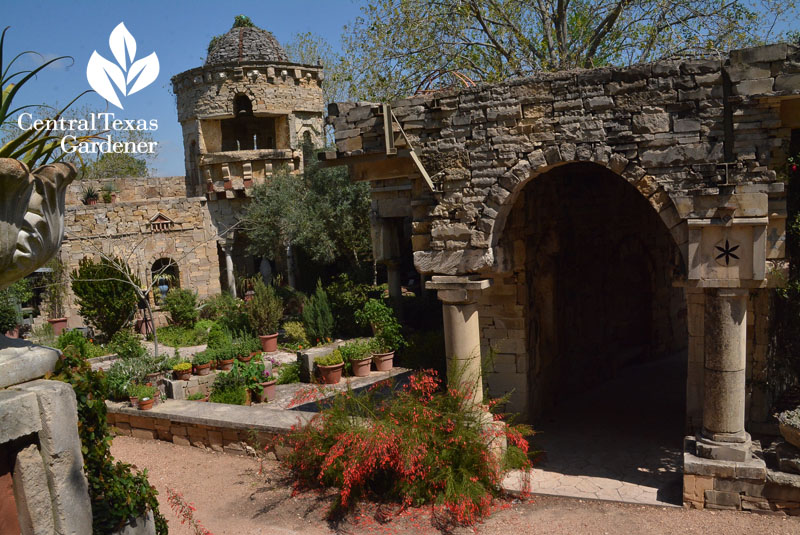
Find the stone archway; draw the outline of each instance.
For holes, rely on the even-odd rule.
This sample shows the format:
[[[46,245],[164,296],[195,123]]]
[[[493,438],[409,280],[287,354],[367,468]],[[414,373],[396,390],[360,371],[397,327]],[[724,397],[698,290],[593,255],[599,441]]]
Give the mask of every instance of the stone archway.
[[[684,288],[675,285],[685,278],[685,265],[678,246],[666,225],[644,195],[622,177],[601,165],[588,162],[570,162],[538,174],[520,188],[496,245],[508,262],[522,303],[525,322],[529,417],[540,435],[533,444],[547,453],[541,466],[546,480],[548,473],[564,475],[570,483],[610,494],[602,497],[615,499],[615,489],[603,489],[596,478],[613,479],[629,493],[641,492],[642,502],[680,501],[680,460],[686,411],[687,351],[686,298]]]

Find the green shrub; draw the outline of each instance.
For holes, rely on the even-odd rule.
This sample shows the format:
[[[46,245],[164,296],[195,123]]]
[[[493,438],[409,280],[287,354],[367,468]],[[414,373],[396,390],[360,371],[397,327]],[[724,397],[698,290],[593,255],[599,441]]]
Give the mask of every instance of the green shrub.
[[[359,325],[355,318],[356,311],[361,311],[370,297],[379,297],[381,293],[381,288],[366,284],[355,283],[345,274],[339,274],[331,283],[326,286],[326,290],[334,320],[334,333],[338,336],[344,338],[350,338],[369,334],[369,329]]]
[[[194,392],[196,393],[190,394],[185,398],[188,400],[201,400],[205,398],[206,397],[203,393],[199,392]]]
[[[142,345],[137,335],[128,330],[120,330],[114,334],[108,346],[109,350],[120,358],[125,360],[143,357],[148,353]]]
[[[285,384],[300,383],[300,364],[296,362],[286,364],[282,365],[275,370],[274,371],[276,379],[276,384],[281,385]]]
[[[213,352],[205,351],[194,354],[192,361],[192,364],[196,366],[204,365],[210,363],[214,355]]]
[[[160,513],[156,490],[148,483],[146,471],[136,473],[131,465],[114,461],[110,449],[112,439],[107,421],[107,409],[104,401],[110,396],[105,373],[92,371],[88,361],[81,359],[78,367],[66,359],[56,363],[56,379],[71,384],[76,394],[79,424],[78,430],[82,446],[84,472],[88,481],[89,493],[92,505],[93,533],[102,534],[118,532],[129,519],[141,516],[149,510],[153,512],[157,535],[167,535],[168,531],[166,520]]]
[[[81,259],[78,269],[72,271],[72,289],[77,299],[80,314],[85,320],[103,333],[107,340],[132,318],[137,306],[138,298],[133,285],[139,286],[139,282],[124,262],[118,259],[111,261],[103,257],[97,264],[89,257]]]
[[[74,329],[67,331],[63,331],[56,341],[54,346],[63,351],[67,346],[72,345],[77,349],[83,358],[90,359],[98,357],[106,354],[109,352],[104,348],[96,345],[86,338],[80,330]]]
[[[183,361],[177,363],[172,366],[172,369],[177,372],[184,372],[188,371],[192,369],[192,363],[187,361]]]
[[[357,321],[363,325],[369,325],[372,329],[375,336],[376,352],[383,352],[396,351],[402,349],[406,344],[401,332],[401,328],[395,317],[392,309],[379,300],[375,299],[369,299],[362,310],[357,312],[356,317]]]
[[[283,305],[281,300],[274,289],[271,285],[267,285],[259,278],[254,278],[253,283],[254,295],[244,306],[247,315],[252,329],[257,335],[268,335],[277,333],[280,321],[283,315]]]
[[[110,398],[118,401],[127,399],[127,390],[131,384],[145,383],[147,374],[171,370],[173,365],[181,359],[173,357],[168,357],[164,355],[157,357],[145,354],[146,355],[136,358],[119,359],[114,362],[106,373]]]
[[[253,353],[260,353],[262,350],[262,346],[259,338],[243,331],[235,335],[233,342],[233,349],[236,356],[246,357]]]
[[[354,340],[340,346],[339,346],[338,350],[342,356],[343,360],[346,362],[351,362],[355,360],[362,360],[371,356],[373,346],[372,344],[372,340],[368,339],[362,340]]]
[[[129,397],[135,397],[139,399],[148,398],[154,398],[157,391],[156,387],[142,384],[131,384],[127,390]]]
[[[199,316],[197,308],[197,296],[192,290],[177,288],[172,288],[167,294],[163,302],[163,307],[169,314],[171,323],[182,327],[189,328],[193,327]]]
[[[201,318],[216,321],[231,332],[235,332],[245,330],[250,330],[249,321],[244,310],[244,301],[236,298],[225,292],[208,297],[201,303],[199,312]]]
[[[293,321],[284,323],[283,327],[285,335],[286,343],[298,348],[308,348],[310,344],[309,343],[304,326],[301,322]]]
[[[172,325],[158,328],[157,334],[159,343],[175,348],[182,347],[188,347],[200,345],[207,343],[208,337],[208,332],[207,327],[202,326],[208,320],[204,320],[189,328],[176,325]]]
[[[35,343],[49,347],[55,347],[56,343],[56,338],[53,326],[49,323],[45,323],[40,326],[33,329],[31,333],[31,340]]]
[[[319,366],[331,366],[339,364],[344,362],[341,350],[337,349],[329,354],[317,359],[315,359],[315,363]]]
[[[307,334],[311,341],[317,344],[326,343],[332,335],[333,327],[333,318],[327,296],[322,286],[321,281],[318,280],[314,294],[308,298],[307,302],[302,312],[303,323]]]
[[[17,281],[7,288],[0,291],[0,335],[12,330],[22,323],[21,305],[32,298],[33,294],[28,279],[22,279]]]
[[[229,389],[213,391],[209,397],[209,402],[222,403],[234,405],[245,405],[247,400],[247,390],[244,386],[241,386]]]
[[[215,323],[210,329],[207,336],[207,345],[209,349],[217,349],[226,347],[232,345],[232,339],[229,333],[222,325]]]
[[[455,525],[473,524],[490,512],[494,498],[502,494],[501,484],[505,470],[516,468],[529,469],[528,444],[522,435],[531,432],[524,427],[506,426],[496,428],[509,443],[499,459],[490,452],[484,427],[486,413],[474,406],[468,393],[455,391],[441,392],[439,379],[431,371],[413,375],[407,387],[395,391],[389,399],[378,389],[367,389],[360,393],[347,392],[332,399],[330,407],[322,409],[303,427],[291,432],[283,443],[291,449],[283,462],[291,471],[299,487],[331,487],[337,490],[337,499],[330,513],[339,513],[363,499],[396,501],[404,506],[433,505],[438,513]]]

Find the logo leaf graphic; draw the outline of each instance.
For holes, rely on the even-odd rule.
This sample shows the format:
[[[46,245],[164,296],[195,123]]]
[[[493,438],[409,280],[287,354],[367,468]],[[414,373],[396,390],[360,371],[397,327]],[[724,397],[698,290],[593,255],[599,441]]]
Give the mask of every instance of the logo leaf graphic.
[[[127,29],[122,21],[111,33],[109,39],[109,46],[117,62],[125,72],[129,63],[133,63],[136,51],[136,42],[133,36]],[[126,61],[125,52],[127,48],[128,54],[129,62]]]
[[[147,56],[139,60],[132,64],[128,73],[127,82],[128,86],[135,79],[133,87],[128,91],[128,95],[135,93],[151,84],[158,76],[160,68],[159,60],[154,52]],[[141,72],[137,79],[136,77]]]
[[[87,79],[91,87],[101,96],[119,108],[124,109],[111,83],[112,80],[120,90],[123,96],[125,95],[126,85],[125,77],[123,72],[118,66],[104,58],[94,51],[87,65]]]
[[[114,28],[109,37],[109,46],[117,63],[113,63],[107,60],[95,50],[89,60],[87,67],[87,79],[91,87],[101,96],[120,109],[124,109],[114,84],[123,97],[137,92],[151,84],[158,76],[160,69],[158,57],[154,52],[138,61],[134,61],[137,47],[135,39],[122,22]]]

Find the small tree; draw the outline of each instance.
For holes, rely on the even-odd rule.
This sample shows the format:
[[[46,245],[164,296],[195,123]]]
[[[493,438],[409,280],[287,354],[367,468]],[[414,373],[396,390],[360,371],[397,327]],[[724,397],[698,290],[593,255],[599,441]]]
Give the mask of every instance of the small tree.
[[[187,289],[173,288],[167,294],[164,300],[163,306],[169,313],[171,323],[183,327],[192,327],[198,319],[199,313],[197,309],[197,297],[195,293]]]
[[[257,278],[253,281],[254,294],[251,300],[245,303],[245,310],[253,330],[260,335],[271,335],[278,331],[279,324],[283,314],[283,304],[281,299],[271,285],[266,285],[261,279]]]
[[[64,314],[64,303],[66,295],[66,269],[62,261],[57,257],[50,260],[46,265],[50,270],[44,278],[45,289],[43,295],[46,306],[47,315],[49,319],[61,318]]]
[[[302,312],[302,317],[306,332],[311,341],[323,342],[332,336],[334,321],[327,295],[322,286],[321,281],[318,280],[315,292],[309,299]]]
[[[81,316],[89,323],[104,333],[108,339],[132,318],[138,301],[137,294],[130,281],[138,285],[138,280],[122,260],[103,258],[98,262],[85,256],[79,263],[79,268],[72,271],[72,289],[77,298]],[[120,273],[119,265],[124,266],[125,273]]]

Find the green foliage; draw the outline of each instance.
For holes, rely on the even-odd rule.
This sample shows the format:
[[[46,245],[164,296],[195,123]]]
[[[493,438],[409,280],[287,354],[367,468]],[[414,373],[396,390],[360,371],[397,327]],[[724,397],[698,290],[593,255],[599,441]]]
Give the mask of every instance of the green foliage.
[[[244,301],[240,299],[235,298],[228,293],[221,293],[207,298],[200,304],[200,317],[204,319],[209,319],[214,320],[231,332],[236,332],[250,329],[249,322],[244,310]]]
[[[358,266],[371,260],[371,245],[369,217],[369,187],[364,182],[352,183],[345,168],[323,168],[316,164],[306,165],[303,177],[287,173],[275,173],[268,184],[258,185],[254,188],[252,199],[246,210],[244,222],[250,242],[249,251],[253,254],[270,258],[285,258],[287,246],[299,247],[315,262],[326,264],[336,263],[342,266]]]
[[[208,349],[217,349],[232,345],[232,339],[229,333],[219,324],[214,324],[210,329],[207,336]]]
[[[283,315],[283,305],[281,300],[274,288],[270,285],[266,285],[259,277],[253,282],[254,294],[251,300],[245,303],[244,307],[253,331],[260,335],[268,335],[277,333],[280,321]]]
[[[497,428],[497,433],[508,441],[507,451],[498,460],[489,450],[484,429],[486,412],[475,407],[468,394],[455,391],[441,392],[439,379],[431,371],[413,375],[407,387],[397,389],[387,400],[386,393],[373,388],[359,393],[349,391],[333,398],[329,407],[323,409],[305,426],[290,433],[285,442],[291,451],[283,460],[301,487],[329,487],[337,489],[337,500],[330,513],[337,513],[349,508],[362,499],[399,502],[404,506],[434,505],[439,511],[448,514],[453,524],[473,524],[490,511],[493,499],[502,493],[501,484],[505,470],[513,468],[529,468],[528,445],[522,434],[529,434],[529,429],[512,426]]]
[[[15,282],[7,288],[0,290],[0,334],[4,334],[8,331],[12,330],[22,322],[21,306],[33,297],[33,292],[31,288],[29,279],[24,278]]]
[[[109,350],[120,358],[126,360],[144,357],[147,353],[145,349],[142,345],[137,335],[128,330],[118,330],[113,336],[108,346]]]
[[[49,347],[55,347],[56,342],[56,338],[53,326],[49,323],[45,323],[40,326],[33,329],[31,333],[31,340],[35,343]]]
[[[308,348],[310,344],[309,343],[304,326],[301,322],[293,321],[285,323],[283,326],[286,342],[291,345],[298,348]]]
[[[242,368],[234,366],[231,371],[218,373],[212,385],[209,400],[210,402],[225,403],[237,405],[245,405],[247,396],[247,380],[242,373]]]
[[[199,316],[197,308],[197,297],[196,293],[188,289],[172,288],[168,292],[161,306],[169,313],[171,323],[186,328],[193,327]]]
[[[369,329],[366,329],[358,324],[355,319],[355,313],[363,308],[370,297],[378,297],[381,293],[380,289],[369,284],[357,283],[345,274],[340,274],[325,288],[330,302],[332,313],[335,319],[334,330],[337,336],[344,338],[363,336],[369,333]]]
[[[315,359],[315,363],[319,366],[333,366],[344,362],[342,353],[338,348],[331,353],[320,358]]]
[[[183,372],[190,371],[192,368],[192,363],[187,361],[183,361],[177,363],[173,365],[172,369],[177,372]]]
[[[110,337],[122,328],[133,316],[138,300],[134,285],[139,286],[138,280],[125,263],[118,259],[103,258],[98,262],[86,257],[79,262],[79,268],[72,271],[72,289],[77,298],[81,316],[89,323]]]
[[[232,345],[233,354],[237,357],[247,357],[254,353],[262,351],[262,346],[259,339],[246,333],[238,333]]]
[[[318,280],[314,294],[308,298],[307,302],[302,312],[302,317],[305,330],[309,338],[317,344],[324,343],[329,340],[333,333],[333,317],[327,295],[325,291],[322,287],[321,281]]]
[[[209,397],[209,402],[230,404],[233,405],[245,405],[247,398],[247,390],[243,385],[229,389],[212,391]]]
[[[108,353],[104,348],[95,345],[86,338],[80,330],[73,329],[62,332],[56,340],[55,347],[62,350],[71,345],[76,349],[82,358],[89,359],[101,356]]]
[[[149,176],[147,159],[123,152],[105,152],[87,165],[84,171],[84,179],[93,179],[122,178],[133,177],[145,177]],[[132,142],[136,143],[154,141],[149,132],[137,131],[128,131],[117,141],[124,142]],[[108,199],[110,203],[110,192],[108,192]]]
[[[201,400],[205,398],[206,397],[203,393],[199,392],[195,392],[197,393],[189,394],[186,399],[189,400]]]
[[[365,339],[363,340],[355,340],[339,346],[338,350],[345,362],[351,362],[355,360],[362,360],[371,356],[373,345],[372,340]]]
[[[375,336],[376,349],[382,352],[396,351],[402,349],[406,344],[401,332],[401,327],[395,317],[393,310],[381,301],[377,299],[371,299],[365,304],[364,308],[356,313],[356,318],[359,323],[363,325],[370,325]]]
[[[234,17],[234,22],[232,28],[249,27],[256,27],[255,25],[248,16],[239,14]]]
[[[175,348],[182,347],[188,347],[200,345],[207,343],[209,333],[208,330],[214,324],[213,322],[205,323],[209,320],[202,320],[193,327],[189,328],[173,325],[159,328],[157,332],[159,343]]]
[[[210,363],[214,355],[213,352],[207,351],[197,353],[193,356],[192,363],[196,366],[204,365]]]
[[[255,393],[260,395],[263,389],[261,383],[266,381],[265,374],[265,365],[263,361],[254,358],[250,362],[246,363],[239,361],[235,361],[231,372],[236,373],[241,379],[241,383],[248,389]]]
[[[287,364],[281,365],[275,372],[276,381],[278,385],[296,383],[300,382],[300,364],[297,362],[293,362]]]
[[[66,267],[60,259],[56,257],[50,260],[45,266],[51,271],[45,273],[42,282],[44,285],[44,291],[42,296],[46,305],[48,318],[53,319],[63,317],[64,313],[64,301],[66,297],[67,285],[67,280]]]
[[[795,0],[767,0],[763,2],[735,0],[722,3],[714,0],[644,0],[635,2],[611,0],[560,2],[530,2],[519,0],[444,2],[432,0],[368,0],[362,8],[362,15],[344,30],[342,56],[335,58],[336,74],[347,86],[348,100],[392,101],[423,90],[454,86],[463,87],[473,82],[494,82],[544,71],[553,71],[609,65],[630,65],[695,52],[710,54],[777,40],[775,21],[795,21],[799,18]]]
[[[146,471],[136,473],[131,465],[114,461],[110,451],[111,439],[105,402],[109,392],[105,374],[101,371],[92,371],[88,361],[80,358],[78,366],[70,366],[75,363],[67,359],[57,362],[55,379],[71,384],[75,392],[78,409],[78,430],[81,442],[85,474],[88,480],[93,519],[93,534],[109,534],[117,532],[129,519],[143,515],[148,510],[153,511],[157,535],[168,535],[166,519],[160,514],[156,490],[148,483]]]
[[[156,387],[142,384],[132,384],[127,389],[129,397],[134,397],[139,399],[150,398],[154,398],[157,390]]]

